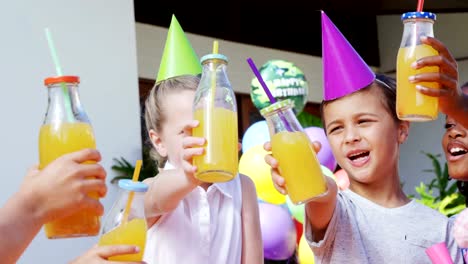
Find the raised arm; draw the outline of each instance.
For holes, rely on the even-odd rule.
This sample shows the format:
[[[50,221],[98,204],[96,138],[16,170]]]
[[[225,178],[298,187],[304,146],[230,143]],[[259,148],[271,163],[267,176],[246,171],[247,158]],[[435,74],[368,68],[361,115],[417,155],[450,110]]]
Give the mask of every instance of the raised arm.
[[[106,173],[100,164],[80,164],[86,161],[100,161],[101,157],[97,150],[86,149],[73,153],[67,154],[55,160],[42,170],[34,167],[29,170],[18,192],[13,195],[0,210],[0,254],[2,258],[2,263],[15,263],[45,223],[68,216],[78,209],[86,209],[97,215],[103,215],[103,207],[98,200],[91,198],[86,194],[90,192],[97,192],[102,198],[106,193],[107,189],[105,183]]]
[[[333,214],[337,199],[337,186],[333,179],[326,177],[327,183],[327,188],[328,190],[326,194],[318,199],[307,203],[305,209],[314,234],[314,237],[317,241],[322,239],[324,234],[333,215]],[[287,194],[285,186],[285,179],[280,174],[278,169],[280,164],[278,162],[272,155],[267,155],[265,158],[266,163],[270,165],[272,169],[271,172],[274,185],[277,190],[283,194]],[[320,148],[320,142],[313,142],[314,151],[318,152]],[[271,145],[268,141],[264,146],[265,151],[271,151]]]

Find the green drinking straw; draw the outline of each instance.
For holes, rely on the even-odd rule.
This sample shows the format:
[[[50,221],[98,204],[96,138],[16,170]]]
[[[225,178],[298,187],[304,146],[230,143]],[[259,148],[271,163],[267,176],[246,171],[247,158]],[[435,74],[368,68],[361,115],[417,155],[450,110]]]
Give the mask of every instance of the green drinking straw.
[[[48,43],[49,48],[56,70],[57,77],[58,76],[62,76],[62,71],[56,51],[52,37],[49,28],[45,28],[45,32]],[[71,100],[68,92],[68,88],[64,82],[61,82],[62,92],[63,92],[65,108],[67,119],[70,123],[74,121],[74,117],[73,112],[71,106]]]

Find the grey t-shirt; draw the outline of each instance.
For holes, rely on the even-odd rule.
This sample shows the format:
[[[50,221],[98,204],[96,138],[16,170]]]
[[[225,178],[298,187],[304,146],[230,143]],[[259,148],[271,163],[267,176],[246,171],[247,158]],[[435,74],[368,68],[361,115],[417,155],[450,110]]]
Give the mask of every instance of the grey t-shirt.
[[[306,238],[315,255],[315,264],[326,263],[396,263],[401,264],[406,263],[411,264],[426,263],[430,264],[431,260],[424,251],[434,244],[441,242],[447,242],[447,228],[448,220],[446,216],[413,200],[403,206],[396,208],[386,208],[378,205],[349,190],[338,192],[337,202],[335,210],[323,240],[315,242],[307,216],[304,222]]]

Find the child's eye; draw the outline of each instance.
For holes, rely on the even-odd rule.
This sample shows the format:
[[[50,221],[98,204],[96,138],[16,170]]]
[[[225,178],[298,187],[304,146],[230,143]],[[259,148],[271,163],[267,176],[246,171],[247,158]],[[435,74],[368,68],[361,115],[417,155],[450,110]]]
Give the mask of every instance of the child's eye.
[[[336,126],[331,128],[330,128],[328,133],[330,134],[336,132],[342,128],[341,126]]]
[[[361,124],[371,122],[371,120],[367,119],[360,119],[358,122],[358,124]]]
[[[445,129],[449,129],[453,127],[455,125],[451,123],[446,123],[444,127]]]

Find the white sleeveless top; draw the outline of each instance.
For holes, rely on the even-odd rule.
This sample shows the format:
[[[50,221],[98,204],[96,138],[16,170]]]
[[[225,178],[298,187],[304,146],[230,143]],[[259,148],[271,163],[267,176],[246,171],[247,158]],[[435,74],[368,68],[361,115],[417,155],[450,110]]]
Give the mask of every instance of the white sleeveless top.
[[[194,264],[210,263],[231,264],[241,264],[242,240],[242,220],[241,216],[242,200],[241,182],[239,176],[226,183],[213,183],[206,191],[198,186],[181,201],[175,210],[162,216],[148,231],[145,251],[143,260],[148,264],[165,264],[174,263],[183,264],[187,263]],[[174,168],[170,165],[166,164],[165,169]]]

